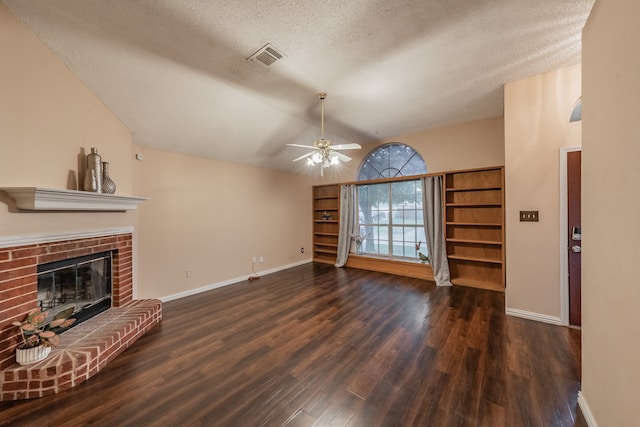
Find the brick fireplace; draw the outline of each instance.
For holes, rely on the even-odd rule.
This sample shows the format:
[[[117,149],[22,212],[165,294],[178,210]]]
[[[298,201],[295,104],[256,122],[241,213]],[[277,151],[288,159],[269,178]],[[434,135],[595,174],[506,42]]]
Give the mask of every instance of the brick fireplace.
[[[70,387],[90,377],[161,319],[161,303],[156,300],[133,300],[132,261],[132,232],[113,231],[95,234],[87,233],[77,238],[58,238],[49,236],[41,241],[0,247],[0,375],[1,401],[42,396]],[[112,309],[97,316],[101,319],[91,325],[91,319],[61,335],[62,344],[44,361],[32,365],[20,366],[15,363],[15,349],[19,342],[19,331],[11,323],[16,320],[23,320],[29,310],[37,306],[37,265],[107,251],[112,251]],[[84,343],[84,336],[91,336],[91,347]],[[97,331],[97,323],[101,329]]]

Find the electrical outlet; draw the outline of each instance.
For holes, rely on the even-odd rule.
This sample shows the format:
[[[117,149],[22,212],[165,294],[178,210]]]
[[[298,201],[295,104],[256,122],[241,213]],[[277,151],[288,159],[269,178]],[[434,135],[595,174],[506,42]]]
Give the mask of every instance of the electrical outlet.
[[[186,278],[191,278],[192,276],[192,272],[190,271],[186,271]]]
[[[304,247],[301,247],[300,252],[300,253],[304,253]]]
[[[260,264],[264,263],[264,256],[260,256],[259,259],[259,263],[262,263]]]
[[[257,260],[256,256],[253,256],[252,258],[252,262],[255,263],[257,262]]]

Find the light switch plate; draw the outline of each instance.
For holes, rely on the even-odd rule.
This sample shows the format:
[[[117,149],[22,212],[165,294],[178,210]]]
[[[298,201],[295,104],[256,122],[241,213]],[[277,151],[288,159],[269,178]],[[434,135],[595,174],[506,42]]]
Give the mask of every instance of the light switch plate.
[[[520,211],[520,222],[539,222],[539,211],[535,210],[537,211]]]

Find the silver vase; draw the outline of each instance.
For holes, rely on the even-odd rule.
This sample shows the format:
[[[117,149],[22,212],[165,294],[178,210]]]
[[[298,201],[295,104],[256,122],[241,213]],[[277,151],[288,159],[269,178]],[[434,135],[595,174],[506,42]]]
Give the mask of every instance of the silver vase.
[[[96,175],[95,170],[91,169],[87,169],[85,172],[85,179],[83,187],[84,190],[90,192],[96,192],[98,191],[97,184],[97,179]]]
[[[102,171],[101,156],[98,154],[97,149],[92,147],[91,149],[91,153],[87,155],[87,164],[86,173],[90,176],[92,175],[91,170],[95,171],[96,183],[96,189],[91,188],[84,188],[85,191],[102,192]],[[85,180],[85,184],[88,182]]]
[[[110,178],[109,171],[109,162],[102,162],[102,171],[103,175],[102,178],[102,193],[109,194],[114,194],[116,190],[116,185],[114,181]]]

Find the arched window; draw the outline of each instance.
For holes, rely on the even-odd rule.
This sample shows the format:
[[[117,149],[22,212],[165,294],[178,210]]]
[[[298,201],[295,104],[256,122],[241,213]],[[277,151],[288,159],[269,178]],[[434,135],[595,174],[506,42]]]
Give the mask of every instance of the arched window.
[[[407,145],[395,142],[379,146],[365,158],[361,165],[358,173],[357,180],[360,181],[407,176],[418,175],[427,173],[427,167],[422,157],[413,149]]]
[[[356,233],[361,239],[357,251],[377,256],[399,257],[417,259],[418,252],[428,256],[426,246],[421,246],[426,240],[424,224],[422,186],[418,177],[401,181],[368,183],[357,184],[357,214]],[[357,181],[363,181],[419,175],[427,173],[427,167],[422,157],[410,147],[402,143],[393,142],[378,147],[367,156],[362,163],[357,177]]]

